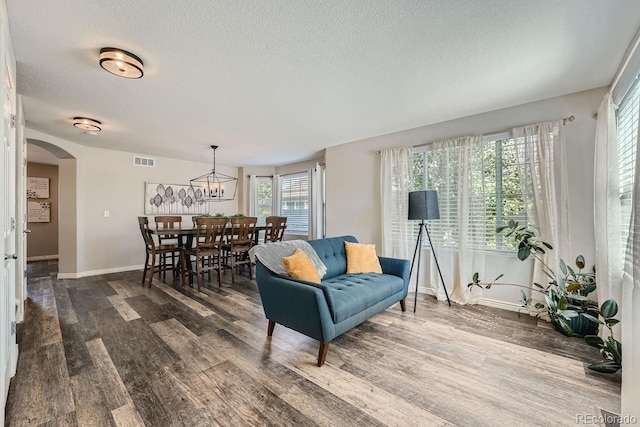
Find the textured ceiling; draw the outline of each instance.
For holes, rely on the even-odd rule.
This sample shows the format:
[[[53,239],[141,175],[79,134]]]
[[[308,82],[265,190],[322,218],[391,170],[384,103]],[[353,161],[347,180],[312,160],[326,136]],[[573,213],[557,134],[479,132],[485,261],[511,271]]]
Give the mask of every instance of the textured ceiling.
[[[640,25],[640,1],[636,0],[366,0],[177,1],[173,0],[6,0],[17,65],[18,91],[23,96],[27,127],[81,144],[180,159],[210,161],[210,144],[218,144],[217,161],[229,165],[279,165],[307,159],[329,146],[610,84],[626,49]],[[143,58],[146,76],[139,80],[122,79],[106,72],[98,66],[99,49],[108,46],[124,48]],[[103,121],[103,130],[97,137],[85,135],[70,124],[73,116],[87,116]]]

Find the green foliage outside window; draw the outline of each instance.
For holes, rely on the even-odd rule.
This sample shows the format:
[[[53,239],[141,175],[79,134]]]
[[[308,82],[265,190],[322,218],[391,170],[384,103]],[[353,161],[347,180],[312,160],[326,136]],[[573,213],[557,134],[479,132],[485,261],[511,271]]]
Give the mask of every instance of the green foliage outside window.
[[[272,183],[272,178],[258,178],[256,185],[256,213],[258,218],[264,218],[272,214],[272,198],[273,194]]]
[[[474,221],[472,214],[469,226],[474,235],[484,235],[484,238],[475,239],[484,243],[476,245],[475,249],[494,250],[510,250],[515,248],[513,241],[503,241],[502,235],[495,233],[495,229],[511,220],[526,224],[526,211],[521,188],[517,150],[519,148],[513,139],[490,140],[485,138],[481,145],[472,149],[470,162],[473,166],[468,184],[470,192],[470,212],[484,211],[484,215],[477,215],[478,219],[484,216],[485,220]],[[434,240],[438,245],[454,247],[458,246],[457,213],[459,179],[460,147],[454,147],[445,149],[435,149],[414,153],[412,169],[414,186],[413,190],[434,189],[438,191],[441,220],[433,222],[430,228]]]

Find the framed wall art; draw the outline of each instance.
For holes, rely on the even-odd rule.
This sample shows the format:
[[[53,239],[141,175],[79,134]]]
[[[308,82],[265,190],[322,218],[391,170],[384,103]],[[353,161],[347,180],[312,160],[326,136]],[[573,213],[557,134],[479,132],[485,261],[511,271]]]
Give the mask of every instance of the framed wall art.
[[[50,222],[51,202],[29,201],[27,204],[27,222],[32,223],[46,223]]]
[[[33,177],[27,177],[26,184],[27,198],[45,199],[49,198],[49,178]]]
[[[154,214],[173,214],[177,215],[200,214],[207,213],[207,204],[204,200],[202,190],[198,188],[195,191],[190,185],[176,184],[169,184],[145,182],[144,211],[145,215]]]

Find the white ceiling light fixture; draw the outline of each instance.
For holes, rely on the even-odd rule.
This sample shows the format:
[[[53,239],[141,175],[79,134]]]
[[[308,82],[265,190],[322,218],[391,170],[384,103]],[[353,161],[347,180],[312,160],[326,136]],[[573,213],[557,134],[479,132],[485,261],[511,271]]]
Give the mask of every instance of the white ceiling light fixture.
[[[100,50],[100,66],[107,71],[118,76],[133,79],[137,79],[143,77],[143,62],[139,57],[127,51],[121,49],[110,47],[105,47]]]
[[[87,132],[93,132],[93,133],[101,131],[102,122],[94,119],[83,117],[73,117],[73,125],[77,128],[81,129]]]
[[[217,172],[215,169],[215,152],[218,147],[217,145],[210,145],[213,150],[213,168],[211,172],[190,180],[190,187],[189,192],[197,202],[211,202],[230,201],[235,199],[238,183],[238,178]]]

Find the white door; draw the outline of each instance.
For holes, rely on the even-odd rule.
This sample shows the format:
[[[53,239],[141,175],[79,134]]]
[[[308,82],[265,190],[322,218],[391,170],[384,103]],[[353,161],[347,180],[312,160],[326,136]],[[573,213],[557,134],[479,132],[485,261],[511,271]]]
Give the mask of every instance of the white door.
[[[16,98],[16,110],[17,124],[14,130],[16,146],[16,182],[15,191],[17,227],[16,234],[16,253],[18,257],[16,261],[16,282],[15,287],[16,309],[16,322],[21,323],[24,319],[24,302],[27,296],[27,282],[26,278],[27,258],[27,233],[29,233],[27,221],[26,208],[27,204],[26,195],[26,179],[27,147],[26,141],[24,137],[24,131],[25,121],[21,98],[18,94]]]
[[[3,112],[0,118],[0,128],[2,147],[0,158],[0,163],[3,167],[3,171],[0,175],[0,189],[2,193],[0,199],[0,233],[3,237],[4,247],[4,262],[2,271],[0,275],[0,386],[2,409],[0,420],[4,425],[4,412],[10,379],[15,373],[17,362],[17,349],[15,329],[16,311],[16,260],[18,255],[16,251],[16,153],[15,130],[12,125],[15,108],[15,81],[14,77],[15,63],[11,54],[7,37],[6,27],[0,24],[0,99],[2,103]]]

